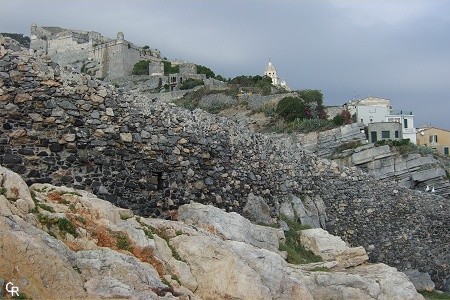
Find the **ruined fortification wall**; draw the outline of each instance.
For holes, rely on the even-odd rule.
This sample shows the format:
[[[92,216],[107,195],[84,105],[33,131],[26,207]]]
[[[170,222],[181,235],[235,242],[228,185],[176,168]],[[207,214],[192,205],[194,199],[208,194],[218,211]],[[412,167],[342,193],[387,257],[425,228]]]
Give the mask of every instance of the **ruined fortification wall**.
[[[111,40],[96,32],[79,31],[56,28],[52,30],[37,26],[33,24],[31,28],[32,41],[30,48],[41,53],[47,54],[56,62],[63,66],[67,65],[80,71],[82,66],[89,60],[97,63],[99,71],[94,75],[100,78],[108,77],[113,78],[131,75],[134,64],[138,62],[141,58],[141,54],[146,55],[152,50],[145,51],[124,40],[123,33],[119,32],[116,40]],[[156,50],[155,55],[160,55]]]
[[[48,40],[48,48],[47,52],[52,58],[52,60],[62,65],[70,65],[76,62],[86,61],[88,58],[89,49],[92,45],[88,42],[81,43],[75,39],[72,35],[66,35],[54,39]]]
[[[400,268],[417,268],[431,273],[438,286],[442,286],[449,277],[450,217],[450,204],[447,200],[437,196],[396,187],[393,183],[377,181],[355,168],[339,168],[337,164],[305,153],[301,145],[290,140],[255,134],[227,119],[211,115],[200,110],[189,111],[135,94],[122,94],[87,75],[73,74],[62,71],[52,62],[29,56],[2,39],[1,59],[3,63],[0,67],[0,164],[20,173],[29,183],[48,182],[92,191],[101,197],[121,206],[130,208],[141,214],[170,217],[177,207],[192,200],[241,213],[251,194],[262,198],[269,206],[273,216],[277,215],[281,206],[290,206],[293,194],[309,204],[309,210],[319,209],[319,203],[326,203],[326,218],[321,219],[330,231],[345,238],[351,244],[364,246],[370,251],[370,259],[389,263]]]

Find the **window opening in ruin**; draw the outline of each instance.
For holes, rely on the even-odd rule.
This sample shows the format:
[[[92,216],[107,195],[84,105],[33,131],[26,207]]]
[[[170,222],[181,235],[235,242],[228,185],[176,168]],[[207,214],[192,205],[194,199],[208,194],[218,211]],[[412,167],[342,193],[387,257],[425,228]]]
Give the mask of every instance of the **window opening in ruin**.
[[[385,139],[389,139],[390,137],[390,131],[382,131],[382,138]]]
[[[158,172],[157,175],[157,190],[162,190],[164,186],[163,184],[162,173],[163,172]]]

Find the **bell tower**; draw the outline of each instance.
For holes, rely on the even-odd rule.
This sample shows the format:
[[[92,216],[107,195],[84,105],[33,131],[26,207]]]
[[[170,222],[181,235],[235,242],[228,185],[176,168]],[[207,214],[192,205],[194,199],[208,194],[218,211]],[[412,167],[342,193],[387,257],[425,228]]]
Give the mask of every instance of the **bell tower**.
[[[270,77],[272,80],[272,84],[274,85],[278,85],[278,79],[277,72],[275,68],[272,64],[269,58],[269,62],[265,70],[264,75]]]

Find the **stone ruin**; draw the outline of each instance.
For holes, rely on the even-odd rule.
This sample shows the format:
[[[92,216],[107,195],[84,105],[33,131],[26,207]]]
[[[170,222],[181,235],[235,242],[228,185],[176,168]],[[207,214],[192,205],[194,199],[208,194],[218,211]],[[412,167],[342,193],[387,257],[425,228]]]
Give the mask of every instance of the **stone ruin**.
[[[112,39],[102,36],[99,32],[67,29],[56,27],[42,27],[32,24],[31,27],[31,42],[30,47],[31,51],[41,54],[48,55],[54,61],[61,65],[73,70],[85,72],[98,78],[114,78],[131,75],[134,64],[143,59],[157,61],[161,61],[159,50],[141,48],[126,40],[122,32],[118,32],[116,39]]]

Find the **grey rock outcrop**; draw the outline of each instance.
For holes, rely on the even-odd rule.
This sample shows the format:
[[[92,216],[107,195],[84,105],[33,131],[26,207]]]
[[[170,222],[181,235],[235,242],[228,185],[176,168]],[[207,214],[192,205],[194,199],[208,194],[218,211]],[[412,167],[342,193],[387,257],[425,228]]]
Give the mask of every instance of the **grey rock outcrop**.
[[[408,277],[414,285],[417,291],[432,291],[435,289],[435,285],[430,276],[428,273],[423,273],[416,269],[414,270],[407,270],[403,271]]]
[[[282,230],[270,227],[253,224],[248,220],[236,213],[226,213],[219,209],[211,206],[204,206],[198,203],[193,203],[181,206],[178,210],[178,218],[185,223],[195,225],[224,238],[224,239],[245,242],[251,245],[275,252],[278,252],[279,245],[279,241],[284,239],[284,235]]]
[[[290,265],[277,252],[251,245],[252,240],[241,240],[243,230],[247,227],[250,232],[256,230],[263,231],[236,214],[223,212],[214,207],[197,204],[184,205],[179,208],[179,216],[188,215],[195,220],[195,226],[176,221],[159,220],[133,216],[130,211],[117,207],[86,192],[43,184],[35,184],[30,189],[37,207],[27,212],[12,209],[6,210],[1,205],[0,228],[0,276],[19,285],[21,295],[38,299],[116,299],[120,298],[143,299],[166,299],[195,300],[216,298],[225,299],[321,299],[325,296],[338,295],[338,299],[345,299],[353,293],[363,299],[423,299],[415,290],[404,274],[382,264],[362,266],[349,270],[340,268],[336,271],[331,261],[329,272],[310,271],[315,267]],[[230,221],[235,221],[236,225],[226,230],[222,227]],[[10,202],[10,206],[15,207],[17,203],[0,196],[3,200]],[[17,185],[25,186],[24,182],[18,178]],[[272,228],[267,227],[266,234],[270,235]],[[8,192],[15,187],[2,187]],[[204,230],[212,228],[222,228],[221,230]]]

